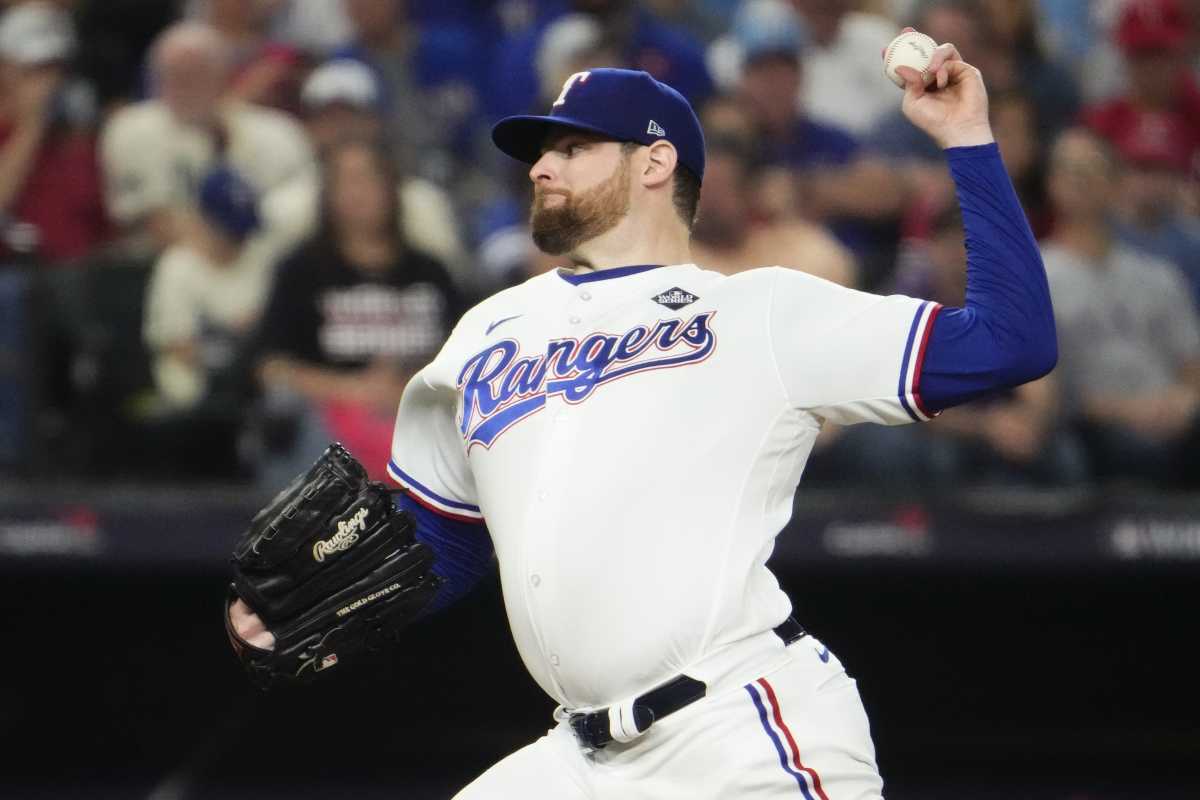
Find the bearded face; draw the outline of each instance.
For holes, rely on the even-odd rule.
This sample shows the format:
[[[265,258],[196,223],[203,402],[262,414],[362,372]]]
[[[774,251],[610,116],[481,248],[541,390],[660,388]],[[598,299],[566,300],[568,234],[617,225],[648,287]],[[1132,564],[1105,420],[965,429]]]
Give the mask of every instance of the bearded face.
[[[531,212],[531,226],[533,240],[539,249],[550,255],[563,255],[573,252],[582,244],[613,229],[628,212],[630,207],[630,159],[626,154],[611,176],[592,188],[577,194],[566,190],[556,189],[546,190],[536,186]],[[547,205],[548,199],[556,195],[562,198]]]

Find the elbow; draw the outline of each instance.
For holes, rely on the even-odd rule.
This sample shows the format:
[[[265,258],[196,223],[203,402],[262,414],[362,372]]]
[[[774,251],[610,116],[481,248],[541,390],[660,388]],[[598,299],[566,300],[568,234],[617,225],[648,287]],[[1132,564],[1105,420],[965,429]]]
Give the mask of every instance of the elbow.
[[[1020,347],[1014,349],[1002,371],[1005,377],[1004,383],[1009,386],[1015,386],[1036,380],[1048,374],[1055,368],[1058,358],[1057,340],[1052,328],[1049,335],[1025,340]]]

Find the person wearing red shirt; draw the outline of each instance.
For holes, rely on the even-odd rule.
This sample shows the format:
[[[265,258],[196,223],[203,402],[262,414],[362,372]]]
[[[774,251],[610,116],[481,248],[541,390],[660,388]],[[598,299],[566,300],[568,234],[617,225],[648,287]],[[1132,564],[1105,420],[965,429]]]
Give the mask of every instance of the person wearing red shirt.
[[[69,79],[65,64],[75,50],[75,39],[69,16],[49,4],[37,2],[12,7],[0,17],[0,258],[54,264],[82,259],[107,238],[110,228],[104,207],[93,133],[89,128],[92,104],[86,87]]]
[[[1084,110],[1083,119],[1085,124],[1119,150],[1130,140],[1146,141],[1165,138],[1181,143],[1187,153],[1186,161],[1194,166],[1200,151],[1200,88],[1187,63],[1187,46],[1190,26],[1187,12],[1179,0],[1131,0],[1124,9],[1115,31],[1115,39],[1125,58],[1129,79],[1128,89],[1123,95]]]

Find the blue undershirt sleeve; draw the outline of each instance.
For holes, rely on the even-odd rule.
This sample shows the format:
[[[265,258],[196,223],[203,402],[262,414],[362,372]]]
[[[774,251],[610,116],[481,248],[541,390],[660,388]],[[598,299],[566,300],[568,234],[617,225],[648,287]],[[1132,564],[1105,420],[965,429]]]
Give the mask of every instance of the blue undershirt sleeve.
[[[967,282],[965,308],[941,308],[934,322],[920,371],[920,394],[929,410],[937,411],[1041,377],[1053,369],[1057,359],[1057,343],[1050,294],[1040,252],[995,143],[980,146],[951,148],[945,151],[961,208],[967,253]]]
[[[422,617],[431,615],[451,605],[469,593],[492,568],[493,558],[493,544],[485,524],[481,521],[461,521],[438,513],[417,502],[406,491],[394,494],[397,508],[410,514],[416,521],[415,538],[429,547],[435,555],[432,571],[445,581],[431,602],[421,613]]]

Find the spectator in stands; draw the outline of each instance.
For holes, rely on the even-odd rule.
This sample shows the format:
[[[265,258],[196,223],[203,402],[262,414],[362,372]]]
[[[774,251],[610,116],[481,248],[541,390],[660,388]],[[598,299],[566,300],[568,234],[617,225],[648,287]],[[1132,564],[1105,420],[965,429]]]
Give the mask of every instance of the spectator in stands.
[[[547,26],[539,42],[535,62],[539,86],[538,106],[548,108],[556,101],[566,80],[573,74],[595,67],[628,67],[614,40],[607,36],[603,25],[591,14],[573,13],[558,18]]]
[[[302,128],[282,112],[223,98],[230,70],[230,51],[216,30],[197,22],[183,22],[166,29],[156,41],[150,56],[155,98],[127,106],[111,116],[102,134],[101,151],[109,209],[113,216],[153,250],[159,250],[176,240],[183,215],[194,206],[197,186],[204,175],[220,160],[235,169],[260,194],[314,167],[313,153]]]
[[[381,106],[381,92],[375,72],[360,62],[352,59],[333,59],[312,72],[302,91],[303,119],[311,141],[319,151],[328,151],[344,140],[382,138],[385,127]],[[399,194],[397,208],[407,242],[414,248],[432,255],[448,267],[462,283],[469,283],[468,264],[459,233],[457,217],[450,199],[440,187],[425,179],[402,174],[397,190]],[[265,225],[280,250],[288,249],[311,236],[319,220],[320,181],[315,173],[305,172],[270,191],[260,203]]]
[[[1187,184],[1197,179],[1193,171],[1193,156],[1187,134],[1174,118],[1166,117],[1135,126],[1118,134],[1113,144],[1123,163],[1116,200],[1114,221],[1118,238],[1128,244],[1173,264],[1182,271],[1190,283],[1197,308],[1200,309],[1200,220],[1188,215],[1186,199]]]
[[[462,309],[458,293],[441,263],[409,246],[398,220],[397,176],[392,155],[376,144],[355,140],[338,143],[326,152],[319,232],[280,267],[257,340],[257,373],[266,394],[265,403],[273,418],[288,414],[298,421],[290,438],[267,436],[268,452],[262,476],[268,486],[305,469],[332,439],[346,443],[375,476],[383,476],[398,399],[409,377],[436,353]]]
[[[195,3],[197,19],[210,25],[221,34],[229,48],[231,64],[227,97],[289,111],[296,110],[303,66],[303,56],[298,50],[280,41],[273,40],[270,35],[272,18],[285,3],[280,0],[199,0]]]
[[[1108,219],[1119,183],[1118,167],[1101,140],[1080,129],[1065,132],[1055,145],[1050,159],[1049,192],[1058,217],[1054,236],[1043,251],[1054,302],[1060,345],[1059,369],[1071,407],[1082,428],[1094,467],[1101,477],[1136,477],[1168,484],[1196,485],[1200,478],[1197,462],[1200,452],[1200,325],[1186,280],[1174,266],[1116,240]]]
[[[727,26],[728,14],[722,15],[723,9],[714,8],[715,3],[693,0],[642,0],[643,6],[653,14],[657,19],[678,29],[685,30],[705,42],[713,41]],[[729,3],[733,0],[719,0],[724,3]]]
[[[353,31],[351,42],[334,52],[334,57],[358,59],[376,70],[383,91],[382,100],[390,131],[406,170],[446,186],[459,182],[461,172],[473,166],[468,163],[483,133],[481,88],[487,79],[489,44],[478,40],[475,30],[465,24],[446,23],[434,26],[418,27],[402,0],[342,0]]]
[[[32,260],[41,263],[59,263],[83,258],[109,235],[109,225],[103,202],[93,127],[94,99],[87,86],[71,78],[67,68],[77,46],[70,16],[54,6],[40,1],[11,6],[0,18],[0,258]]]
[[[644,70],[675,88],[697,107],[713,93],[713,84],[706,64],[702,45],[690,32],[664,23],[633,0],[568,0],[564,10],[541,21],[531,29],[501,43],[497,50],[489,94],[488,112],[496,116],[524,113],[534,110],[542,114],[546,109],[538,107],[539,82],[535,70],[535,56],[546,29],[557,16],[571,11],[590,15],[600,23],[607,39],[612,41],[623,62],[632,68]]]
[[[902,93],[896,91],[889,81],[881,80],[877,59],[863,56],[882,50],[900,30],[894,21],[878,15],[855,10],[852,0],[793,0],[804,20],[811,39],[804,53],[803,80],[799,100],[808,116],[833,124],[859,136],[867,134],[884,114],[898,109]]]
[[[976,0],[982,28],[985,33],[978,53],[970,53],[960,49],[966,59],[978,66],[987,77],[989,92],[1021,92],[1029,98],[1035,111],[1037,135],[1044,141],[1050,141],[1065,127],[1075,122],[1081,102],[1077,81],[1069,69],[1049,55],[1042,43],[1036,0]]]
[[[742,72],[737,90],[746,110],[763,135],[761,146],[770,163],[789,167],[800,181],[804,215],[827,224],[837,237],[854,252],[865,272],[867,285],[891,260],[888,233],[874,227],[886,225],[898,215],[902,196],[897,172],[883,160],[870,157],[847,131],[813,119],[797,110],[796,97],[801,82],[804,41],[800,20],[789,7],[762,0],[744,9],[734,25],[742,55]],[[761,13],[764,1],[773,7],[770,14]]]
[[[850,252],[822,227],[804,219],[773,216],[757,203],[763,167],[755,163],[751,153],[736,139],[710,137],[707,142],[706,167],[697,224],[693,230],[692,249],[696,262],[703,267],[730,274],[754,267],[776,265],[790,267],[851,287],[857,282],[856,265]]]
[[[271,20],[271,39],[286,43],[313,59],[322,61],[336,49],[345,45],[352,37],[352,26],[342,2],[332,2],[328,0],[286,0],[284,7],[274,14]]]
[[[1189,162],[1200,150],[1200,90],[1193,70],[1187,61],[1189,22],[1180,0],[1131,0],[1123,10],[1115,32],[1115,40],[1123,55],[1128,74],[1128,88],[1121,97],[1084,109],[1084,121],[1113,145],[1130,136],[1168,135],[1179,140],[1179,146],[1187,149]],[[1146,134],[1136,133],[1138,128],[1147,128]]]
[[[235,372],[239,352],[259,319],[277,254],[265,238],[256,235],[260,227],[254,191],[234,170],[219,165],[201,181],[197,214],[189,220],[178,241],[162,254],[155,266],[148,289],[143,333],[153,358],[153,369],[159,395],[170,408],[189,409],[204,401],[237,407],[241,385]]]

